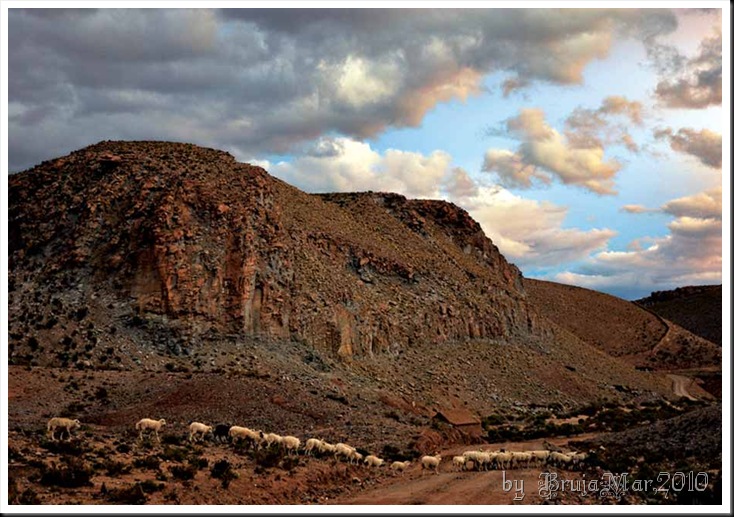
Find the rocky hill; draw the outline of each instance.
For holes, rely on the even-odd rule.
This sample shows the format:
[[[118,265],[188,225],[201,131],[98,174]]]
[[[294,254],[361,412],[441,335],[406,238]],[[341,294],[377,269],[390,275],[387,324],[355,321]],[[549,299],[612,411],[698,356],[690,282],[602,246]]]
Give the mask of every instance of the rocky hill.
[[[673,394],[666,378],[641,371],[595,347],[537,312],[527,295],[521,271],[507,262],[473,219],[461,208],[441,201],[409,200],[396,194],[374,193],[309,195],[269,175],[264,169],[237,162],[227,153],[186,144],[158,142],[102,142],[9,177],[9,243],[10,364],[103,371],[146,371],[175,374],[163,393],[156,382],[130,381],[122,374],[109,378],[122,398],[80,416],[109,424],[130,420],[142,408],[154,408],[171,420],[191,418],[179,397],[197,405],[190,393],[207,392],[207,418],[237,421],[255,417],[262,428],[290,422],[296,429],[344,419],[344,404],[368,427],[390,412],[397,427],[442,408],[466,408],[480,417],[499,407],[575,406],[601,399],[658,397]],[[193,386],[203,374],[236,379],[221,385],[248,384],[246,394]],[[13,416],[30,424],[38,415],[26,409]]]
[[[653,292],[650,296],[634,302],[699,336],[721,346],[722,340],[722,285],[717,285],[679,287],[674,290]]]
[[[639,305],[602,293],[578,287],[530,279],[526,279],[525,284],[529,300],[540,313],[588,343],[613,356],[618,357],[640,368],[663,370],[706,368],[721,368],[721,351],[719,347]]]
[[[409,201],[401,196],[370,193],[347,196],[316,196],[307,194],[269,176],[263,169],[236,162],[230,154],[184,144],[103,142],[10,178],[10,242],[14,335],[38,334],[37,339],[85,339],[62,334],[87,318],[100,332],[120,321],[137,322],[142,318],[174,332],[161,341],[178,353],[192,350],[207,332],[238,333],[304,341],[345,358],[399,350],[419,342],[539,334],[524,299],[521,272],[508,264],[477,224],[460,208],[443,202]]]

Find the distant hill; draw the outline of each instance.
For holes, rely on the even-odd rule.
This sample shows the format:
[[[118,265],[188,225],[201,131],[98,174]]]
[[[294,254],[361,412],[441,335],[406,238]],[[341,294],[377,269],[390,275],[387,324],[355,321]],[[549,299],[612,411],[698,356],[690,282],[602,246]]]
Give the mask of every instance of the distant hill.
[[[634,302],[677,324],[693,333],[721,346],[722,342],[722,285],[706,285],[704,286],[686,286],[667,291],[655,291],[648,297],[640,299]]]
[[[721,367],[721,351],[719,347],[637,304],[606,294],[578,287],[526,278],[524,282],[530,302],[541,314],[586,342],[615,357],[621,358],[637,367],[659,370],[667,370]]]

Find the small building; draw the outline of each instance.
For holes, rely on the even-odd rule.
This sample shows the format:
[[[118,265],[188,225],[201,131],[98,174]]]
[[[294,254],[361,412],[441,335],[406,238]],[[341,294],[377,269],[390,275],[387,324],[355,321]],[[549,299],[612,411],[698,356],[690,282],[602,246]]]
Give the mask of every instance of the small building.
[[[435,422],[439,422],[450,425],[454,428],[470,435],[482,435],[483,431],[480,419],[471,414],[470,412],[464,409],[444,409],[439,411],[431,418]]]

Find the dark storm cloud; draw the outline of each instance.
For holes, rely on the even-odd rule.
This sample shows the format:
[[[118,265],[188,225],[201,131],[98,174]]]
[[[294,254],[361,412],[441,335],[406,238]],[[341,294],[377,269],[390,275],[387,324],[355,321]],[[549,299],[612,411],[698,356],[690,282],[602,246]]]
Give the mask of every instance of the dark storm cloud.
[[[614,38],[623,35],[647,40],[676,28],[675,16],[669,10],[577,9],[399,9],[395,10],[277,9],[121,9],[69,10],[9,9],[9,78],[10,170],[19,170],[61,153],[104,139],[148,138],[182,140],[227,149],[241,156],[290,151],[296,146],[330,132],[360,138],[376,135],[387,127],[418,126],[426,112],[441,102],[479,94],[486,73],[508,71],[521,85],[540,80],[563,84],[581,84],[584,67],[592,60],[605,57]]]

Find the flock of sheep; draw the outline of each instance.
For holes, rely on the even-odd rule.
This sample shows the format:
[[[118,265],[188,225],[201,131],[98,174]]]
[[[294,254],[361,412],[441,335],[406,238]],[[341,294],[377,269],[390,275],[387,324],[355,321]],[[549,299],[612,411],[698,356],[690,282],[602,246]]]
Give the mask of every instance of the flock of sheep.
[[[564,469],[582,468],[588,457],[587,453],[563,453],[555,451],[541,450],[519,452],[502,450],[498,451],[471,450],[452,458],[452,463],[457,470],[477,470],[526,468],[534,466],[551,465]],[[229,426],[221,424],[215,427],[198,422],[194,422],[189,425],[189,442],[201,441],[209,434],[216,440],[231,439],[233,443],[243,441],[256,449],[269,448],[274,445],[282,447],[288,455],[297,454],[301,446],[301,440],[293,436],[283,436],[238,426]],[[305,441],[304,454],[311,455],[315,451],[324,454],[331,454],[338,460],[342,457],[351,464],[363,463],[371,467],[382,467],[386,461],[372,454],[365,457],[354,447],[344,443],[331,444],[319,439],[311,438]],[[56,439],[56,432],[60,431],[62,437],[65,430],[71,439],[71,431],[80,427],[79,420],[56,417],[48,421],[47,430],[52,440]],[[145,418],[137,422],[135,427],[139,432],[139,439],[143,440],[145,431],[151,431],[160,443],[159,431],[166,423],[165,419],[156,420]],[[442,458],[439,454],[434,456],[423,455],[420,462],[423,472],[433,470],[437,475]],[[390,465],[391,471],[403,473],[410,466],[411,462],[394,461]]]

